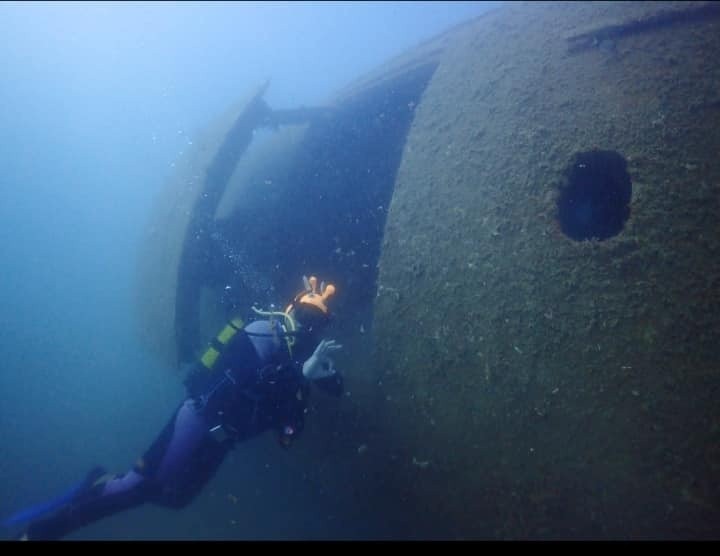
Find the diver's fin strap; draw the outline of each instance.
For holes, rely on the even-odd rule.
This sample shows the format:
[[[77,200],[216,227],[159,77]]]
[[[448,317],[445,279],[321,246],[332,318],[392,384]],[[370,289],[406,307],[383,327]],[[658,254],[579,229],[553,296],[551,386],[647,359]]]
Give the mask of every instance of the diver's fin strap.
[[[244,323],[238,316],[229,321],[216,337],[212,340],[211,344],[200,359],[202,365],[213,372],[215,364],[229,342],[239,331],[243,329]]]

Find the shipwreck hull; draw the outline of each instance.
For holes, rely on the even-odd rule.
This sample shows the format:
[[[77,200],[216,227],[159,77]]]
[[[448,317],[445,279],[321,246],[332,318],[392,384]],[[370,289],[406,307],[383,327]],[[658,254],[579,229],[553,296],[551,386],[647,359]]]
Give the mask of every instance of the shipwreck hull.
[[[390,422],[410,454],[430,464],[424,470],[404,459],[418,496],[449,519],[451,534],[463,536],[648,538],[717,536],[720,414],[716,402],[719,381],[720,277],[718,221],[720,89],[720,37],[716,6],[621,4],[526,5],[490,14],[448,49],[419,106],[398,175],[383,242],[375,316],[376,358]],[[563,232],[557,205],[578,154],[612,151],[626,161],[632,189],[628,215],[620,232],[604,240],[576,241]]]
[[[248,287],[248,276],[262,277],[268,296],[282,302],[297,291],[301,274],[312,272],[338,285],[336,335],[346,347],[339,359],[351,393],[340,402],[320,397],[297,457],[313,461],[304,479],[326,486],[340,515],[377,522],[375,536],[411,538],[716,538],[720,521],[720,413],[716,401],[720,379],[720,268],[718,227],[720,175],[720,8],[707,2],[612,3],[514,3],[484,15],[419,46],[343,90],[319,110],[255,121],[263,131],[236,153],[237,166],[206,215],[231,251],[188,250],[193,218],[167,210],[152,223],[152,230],[165,230],[162,244],[155,235],[146,246],[157,255],[173,244],[174,260],[162,267],[163,280],[148,280],[161,257],[145,258],[143,320],[149,344],[168,361],[191,360],[222,321],[257,294]],[[209,156],[221,150],[232,116],[202,150]],[[170,200],[183,193],[177,177],[166,189]],[[240,257],[252,272],[227,263]],[[195,163],[183,175],[197,175]]]

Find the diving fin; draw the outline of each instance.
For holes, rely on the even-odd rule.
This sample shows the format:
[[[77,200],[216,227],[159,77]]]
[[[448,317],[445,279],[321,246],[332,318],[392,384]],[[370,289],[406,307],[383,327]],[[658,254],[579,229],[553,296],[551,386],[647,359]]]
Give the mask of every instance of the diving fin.
[[[53,499],[21,510],[10,516],[2,521],[2,525],[7,528],[27,523],[49,513],[53,512],[74,501],[81,495],[87,492],[101,480],[107,473],[105,469],[99,466],[93,468],[86,476],[84,480],[77,484],[61,495]]]

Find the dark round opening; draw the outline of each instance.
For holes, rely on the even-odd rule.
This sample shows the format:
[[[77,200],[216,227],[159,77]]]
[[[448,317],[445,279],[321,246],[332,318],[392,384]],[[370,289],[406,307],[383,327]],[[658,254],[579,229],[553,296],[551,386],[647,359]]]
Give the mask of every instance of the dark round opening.
[[[632,192],[631,180],[626,168],[626,160],[615,151],[591,151],[577,154],[567,171],[567,181],[561,189],[558,205],[558,217],[562,231],[569,237],[578,241],[591,239],[604,240],[614,236],[621,231],[630,213],[630,203]]]

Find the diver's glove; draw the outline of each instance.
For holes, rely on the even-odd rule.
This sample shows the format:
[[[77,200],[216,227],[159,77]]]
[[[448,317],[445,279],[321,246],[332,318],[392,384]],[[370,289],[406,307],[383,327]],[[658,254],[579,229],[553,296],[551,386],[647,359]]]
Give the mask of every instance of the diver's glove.
[[[306,360],[303,366],[303,375],[308,379],[313,380],[328,377],[336,373],[333,360],[329,357],[329,353],[341,349],[343,345],[336,344],[334,340],[322,340],[315,350],[312,356]]]

